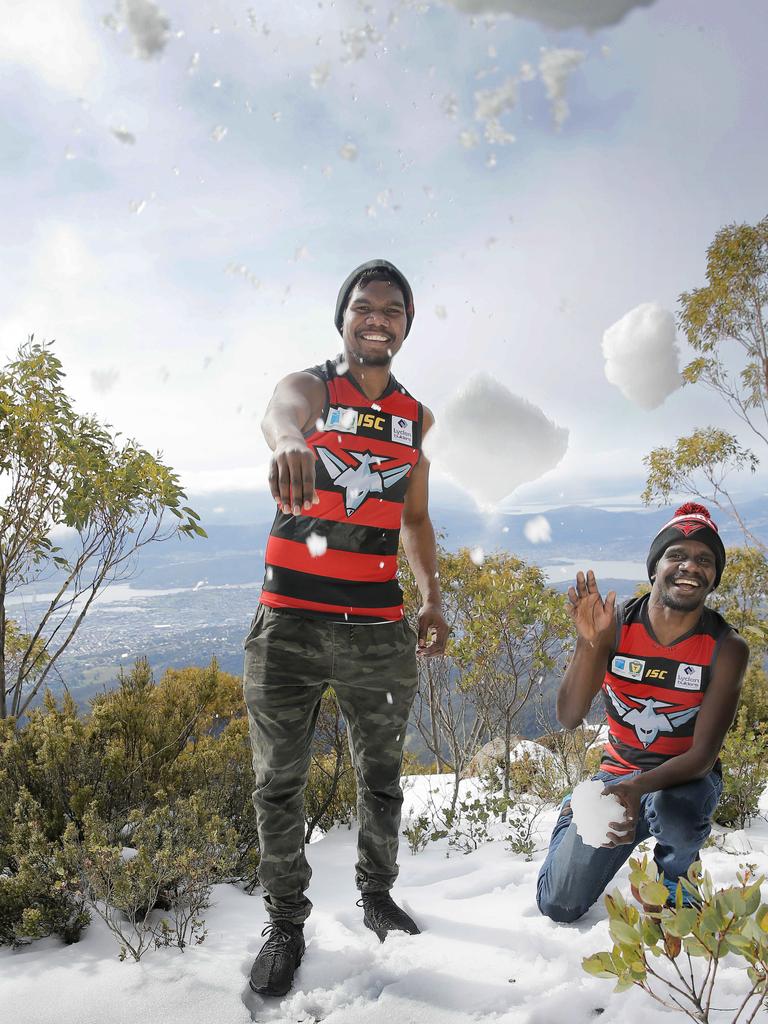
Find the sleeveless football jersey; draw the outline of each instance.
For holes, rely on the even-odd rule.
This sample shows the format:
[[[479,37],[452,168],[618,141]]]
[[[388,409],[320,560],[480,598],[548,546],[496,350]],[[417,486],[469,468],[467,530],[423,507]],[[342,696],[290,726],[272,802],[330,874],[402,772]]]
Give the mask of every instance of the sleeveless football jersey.
[[[266,573],[260,600],[263,605],[343,621],[393,621],[403,617],[402,592],[397,581],[397,555],[403,506],[412,471],[420,457],[424,408],[391,376],[385,392],[375,401],[368,398],[348,371],[338,374],[339,361],[329,361],[308,371],[325,382],[327,399],[317,424],[303,436],[315,456],[316,489],[320,502],[298,516],[277,511],[265,551]]]
[[[697,626],[668,647],[656,641],[648,616],[649,594],[626,602],[617,612],[617,643],[606,672],[602,689],[609,733],[608,741],[604,746],[601,770],[620,775],[640,769],[648,770],[690,749],[698,712],[709,684],[720,644],[733,630],[717,612],[705,607]]]

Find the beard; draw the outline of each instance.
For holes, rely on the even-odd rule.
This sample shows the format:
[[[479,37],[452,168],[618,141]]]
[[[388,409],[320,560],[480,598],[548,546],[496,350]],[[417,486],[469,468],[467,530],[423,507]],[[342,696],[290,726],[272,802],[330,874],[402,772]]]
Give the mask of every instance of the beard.
[[[689,612],[694,610],[699,605],[697,600],[687,602],[679,600],[668,592],[664,591],[661,596],[661,601],[664,606],[672,610],[683,612]]]
[[[360,352],[353,353],[353,361],[359,365],[371,367],[380,367],[389,366],[393,358],[385,351],[380,353],[368,354]]]
[[[678,596],[670,592],[671,583],[666,580],[660,595],[661,602],[664,606],[672,610],[680,612],[690,612],[695,610],[703,605],[707,595],[707,591],[703,588],[695,593],[690,594],[687,598]]]

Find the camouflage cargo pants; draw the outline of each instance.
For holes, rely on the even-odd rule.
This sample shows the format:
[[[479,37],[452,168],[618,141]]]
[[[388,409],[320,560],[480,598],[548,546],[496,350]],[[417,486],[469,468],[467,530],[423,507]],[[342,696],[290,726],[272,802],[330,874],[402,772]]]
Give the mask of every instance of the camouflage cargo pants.
[[[299,923],[308,916],[312,905],[305,894],[312,873],[304,853],[303,799],[310,763],[312,738],[323,692],[332,685],[346,722],[357,782],[359,831],[356,882],[361,891],[389,890],[396,878],[402,796],[400,774],[407,721],[417,687],[416,636],[406,620],[375,625],[334,622],[287,613],[260,605],[245,643],[244,694],[248,710],[256,787],[253,794],[261,851],[259,874],[269,915]]]

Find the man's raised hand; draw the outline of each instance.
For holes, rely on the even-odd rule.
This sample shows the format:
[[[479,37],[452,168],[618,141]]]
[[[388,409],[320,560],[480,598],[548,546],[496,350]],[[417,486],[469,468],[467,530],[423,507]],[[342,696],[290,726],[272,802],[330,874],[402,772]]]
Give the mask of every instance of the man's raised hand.
[[[320,500],[315,491],[315,456],[303,440],[292,439],[276,445],[271,461],[268,478],[270,491],[277,504],[285,514],[299,515],[302,510],[308,510]]]
[[[570,587],[568,591],[568,610],[580,637],[592,645],[602,635],[613,629],[615,621],[615,609],[616,591],[610,591],[604,602],[599,592],[593,570],[589,570],[586,575],[580,570],[577,574],[575,587]]]

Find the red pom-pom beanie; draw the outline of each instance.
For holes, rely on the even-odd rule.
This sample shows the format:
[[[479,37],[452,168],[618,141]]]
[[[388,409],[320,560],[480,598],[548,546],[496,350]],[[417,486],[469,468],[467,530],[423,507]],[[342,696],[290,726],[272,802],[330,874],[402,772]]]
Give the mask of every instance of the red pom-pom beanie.
[[[705,544],[713,551],[716,567],[715,588],[719,584],[726,562],[726,553],[716,525],[712,519],[708,509],[702,505],[689,501],[677,509],[673,518],[663,526],[652,541],[647,560],[647,568],[649,579],[653,579],[658,561],[668,546],[682,539],[693,539]]]

